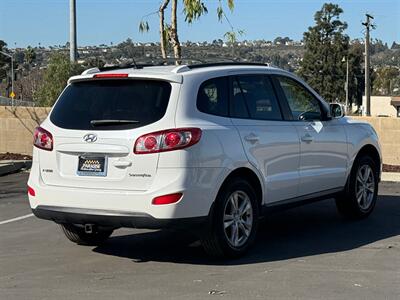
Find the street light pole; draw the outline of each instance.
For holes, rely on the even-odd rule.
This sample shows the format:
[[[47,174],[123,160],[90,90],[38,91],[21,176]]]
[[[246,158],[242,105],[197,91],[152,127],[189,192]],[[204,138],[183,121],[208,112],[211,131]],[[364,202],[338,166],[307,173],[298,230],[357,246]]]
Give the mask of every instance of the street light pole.
[[[11,88],[11,92],[14,96],[14,65],[13,56],[5,52],[1,51],[0,52],[0,53],[10,58],[11,60]],[[10,97],[12,98],[12,106],[14,106],[14,97]]]
[[[346,95],[345,110],[347,114],[349,107],[349,61],[347,56],[346,58]]]
[[[11,80],[12,85],[11,90],[12,90],[12,94],[15,95],[14,92],[14,67],[13,58],[11,54],[11,72],[12,82]],[[16,96],[10,97],[12,98],[12,102],[13,104],[14,97]]]

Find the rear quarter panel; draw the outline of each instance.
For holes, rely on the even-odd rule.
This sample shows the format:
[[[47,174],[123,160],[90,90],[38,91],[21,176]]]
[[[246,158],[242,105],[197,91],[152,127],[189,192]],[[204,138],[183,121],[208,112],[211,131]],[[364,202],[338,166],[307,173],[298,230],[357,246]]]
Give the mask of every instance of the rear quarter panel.
[[[229,75],[228,72],[212,72],[204,74],[197,74],[194,76],[185,76],[181,90],[176,111],[175,122],[177,128],[188,127],[196,127],[202,129],[202,137],[199,143],[189,148],[177,151],[160,153],[158,168],[196,168],[202,179],[199,183],[203,186],[204,198],[210,198],[213,202],[226,177],[234,170],[241,167],[245,167],[254,171],[260,179],[261,177],[258,171],[249,163],[244,151],[240,136],[230,118],[215,116],[203,113],[197,110],[196,102],[197,100],[197,93],[201,83],[208,79],[216,77]]]

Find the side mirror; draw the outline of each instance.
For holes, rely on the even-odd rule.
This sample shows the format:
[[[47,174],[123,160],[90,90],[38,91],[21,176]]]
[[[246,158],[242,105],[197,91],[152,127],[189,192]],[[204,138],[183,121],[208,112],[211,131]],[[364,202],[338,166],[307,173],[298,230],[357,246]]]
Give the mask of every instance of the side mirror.
[[[345,116],[345,111],[344,106],[338,103],[331,103],[330,106],[330,113],[332,118],[337,119],[341,118]]]

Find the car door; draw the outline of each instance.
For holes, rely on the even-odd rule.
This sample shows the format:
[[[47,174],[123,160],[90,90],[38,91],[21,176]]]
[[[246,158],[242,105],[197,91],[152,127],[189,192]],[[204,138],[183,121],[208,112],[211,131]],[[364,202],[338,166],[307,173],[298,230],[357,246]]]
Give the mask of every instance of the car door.
[[[347,140],[344,127],[340,124],[338,120],[328,118],[323,103],[307,88],[301,83],[293,78],[282,76],[275,76],[276,80],[279,84],[282,93],[286,99],[293,119],[293,123],[298,133],[300,140],[300,165],[299,174],[300,178],[299,195],[300,196],[341,188],[345,185],[347,165]]]
[[[251,164],[257,168],[262,174],[265,184],[265,193],[264,203],[270,204],[271,203],[296,197],[298,193],[299,175],[298,171],[300,162],[299,157],[299,153],[300,149],[298,135],[295,128],[291,122],[284,119],[279,102],[269,77],[260,73],[259,75],[244,75],[232,76],[230,85],[231,89],[230,113],[232,121],[239,132],[247,157]]]

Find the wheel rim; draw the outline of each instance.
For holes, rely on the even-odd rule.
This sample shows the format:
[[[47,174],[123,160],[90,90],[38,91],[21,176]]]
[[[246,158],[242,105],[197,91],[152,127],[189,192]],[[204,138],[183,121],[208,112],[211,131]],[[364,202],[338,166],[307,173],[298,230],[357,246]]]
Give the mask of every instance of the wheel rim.
[[[357,173],[356,186],[356,196],[358,204],[361,209],[366,210],[371,206],[374,197],[375,189],[375,183],[374,174],[372,168],[368,165],[364,165],[359,168]]]
[[[223,220],[224,232],[227,239],[230,245],[237,248],[243,246],[247,241],[252,231],[253,221],[253,209],[250,198],[245,192],[241,191],[234,191],[230,196],[228,200],[225,205],[224,212]]]

